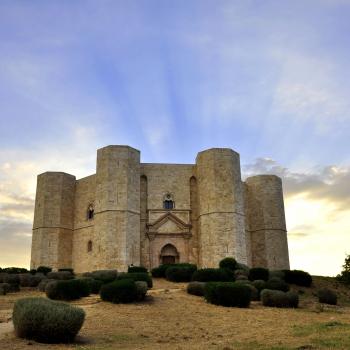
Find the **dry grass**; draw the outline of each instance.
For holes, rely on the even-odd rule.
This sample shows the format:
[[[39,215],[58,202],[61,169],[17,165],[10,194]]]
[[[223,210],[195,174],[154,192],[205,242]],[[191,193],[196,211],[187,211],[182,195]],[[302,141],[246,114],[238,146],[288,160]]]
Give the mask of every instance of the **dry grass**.
[[[16,338],[8,328],[1,336],[1,328],[11,316],[13,304],[16,299],[26,296],[43,295],[41,292],[25,291],[0,298],[0,326],[0,349],[75,349],[79,350],[146,349],[219,349],[224,350],[265,349],[350,349],[350,290],[332,280],[316,276],[314,288],[296,288],[305,292],[301,296],[301,304],[299,309],[279,309],[263,307],[259,302],[254,302],[249,309],[227,308],[207,304],[203,298],[189,295],[185,291],[186,284],[176,284],[162,280],[154,280],[154,286],[145,302],[128,305],[115,305],[103,302],[97,297],[88,297],[73,303],[86,309],[87,317],[77,343],[69,345],[45,345]],[[320,306],[315,295],[317,288],[331,286],[340,296],[340,306]]]

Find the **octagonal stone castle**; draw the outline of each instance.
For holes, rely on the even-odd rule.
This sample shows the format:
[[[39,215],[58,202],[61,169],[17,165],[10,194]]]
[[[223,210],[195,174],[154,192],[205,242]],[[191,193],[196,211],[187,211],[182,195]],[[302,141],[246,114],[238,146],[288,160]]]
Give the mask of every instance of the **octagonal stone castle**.
[[[232,256],[242,263],[255,267],[259,266],[274,269],[289,269],[289,259],[281,178],[273,175],[260,175],[251,177],[242,183],[239,154],[228,148],[214,148],[198,153],[195,164],[164,164],[140,163],[140,152],[128,146],[111,145],[98,150],[96,174],[77,180],[75,176],[60,172],[48,172],[38,175],[31,255],[31,269],[42,265],[54,268],[72,268],[77,272],[82,272],[101,269],[117,269],[124,272],[130,264],[141,265],[150,269],[162,263],[191,262],[201,267],[216,267],[222,258]]]

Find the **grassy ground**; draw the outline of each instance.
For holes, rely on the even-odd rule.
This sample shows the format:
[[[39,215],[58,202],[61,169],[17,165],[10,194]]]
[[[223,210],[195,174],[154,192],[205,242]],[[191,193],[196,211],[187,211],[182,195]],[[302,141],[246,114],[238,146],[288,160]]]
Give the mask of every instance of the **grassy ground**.
[[[259,350],[310,349],[350,349],[350,290],[331,279],[323,277],[315,277],[313,288],[294,288],[301,291],[300,309],[280,309],[263,307],[259,302],[253,302],[249,309],[227,308],[207,304],[203,298],[189,295],[185,291],[186,284],[176,284],[159,279],[154,279],[154,288],[150,291],[146,301],[128,305],[115,305],[103,302],[96,296],[85,298],[73,303],[85,309],[87,317],[76,343],[68,345],[47,345],[16,338],[11,329],[10,320],[14,301],[21,297],[43,295],[39,292],[29,290],[0,297],[0,349],[34,349],[74,349],[78,350],[147,349],[210,349],[233,350],[255,349]],[[320,305],[317,301],[316,290],[321,287],[330,287],[336,290],[340,298],[338,306]]]

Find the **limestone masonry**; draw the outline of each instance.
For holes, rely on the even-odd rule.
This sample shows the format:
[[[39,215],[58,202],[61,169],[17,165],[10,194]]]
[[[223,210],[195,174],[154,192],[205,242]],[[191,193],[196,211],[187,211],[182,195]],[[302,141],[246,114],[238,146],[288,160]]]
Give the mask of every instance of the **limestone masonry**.
[[[77,272],[82,272],[101,269],[115,269],[125,271],[128,265],[141,265],[150,269],[162,263],[189,262],[202,267],[217,267],[220,260],[227,256],[233,256],[240,262],[256,267],[260,266],[272,269],[289,269],[289,259],[281,178],[273,175],[252,176],[242,183],[239,154],[228,148],[214,148],[198,153],[195,164],[158,164],[140,163],[140,152],[128,146],[108,146],[98,150],[96,174],[77,180],[74,176],[61,172],[48,172],[38,175],[31,255],[31,269],[42,265],[57,268],[72,268]]]

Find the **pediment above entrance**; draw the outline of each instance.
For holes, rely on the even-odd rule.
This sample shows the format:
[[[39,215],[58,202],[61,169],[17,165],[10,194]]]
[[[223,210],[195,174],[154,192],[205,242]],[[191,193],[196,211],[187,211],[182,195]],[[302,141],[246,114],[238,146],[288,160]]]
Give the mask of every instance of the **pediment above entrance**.
[[[169,212],[164,215],[154,222],[147,225],[149,233],[166,234],[182,234],[189,233],[190,231],[191,225],[184,222],[173,214]]]

